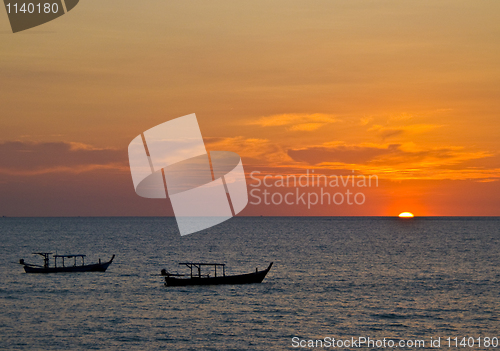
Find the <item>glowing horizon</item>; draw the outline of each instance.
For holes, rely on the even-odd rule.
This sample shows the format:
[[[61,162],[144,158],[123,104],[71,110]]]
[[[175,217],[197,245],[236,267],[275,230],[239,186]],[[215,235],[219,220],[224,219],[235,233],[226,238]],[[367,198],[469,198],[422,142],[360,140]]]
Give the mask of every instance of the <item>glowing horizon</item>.
[[[399,218],[413,218],[414,216],[414,214],[410,212],[403,212],[398,215]]]

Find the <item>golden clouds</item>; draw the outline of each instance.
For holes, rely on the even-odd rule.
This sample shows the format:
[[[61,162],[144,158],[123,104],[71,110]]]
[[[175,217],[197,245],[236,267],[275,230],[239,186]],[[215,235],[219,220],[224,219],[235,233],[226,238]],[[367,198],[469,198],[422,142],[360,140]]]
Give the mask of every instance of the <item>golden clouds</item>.
[[[394,180],[409,179],[444,179],[459,180],[470,179],[480,181],[490,181],[500,179],[500,168],[489,168],[471,166],[471,162],[495,158],[494,154],[483,151],[468,151],[461,147],[443,147],[439,148],[419,147],[412,143],[400,144],[366,144],[351,145],[336,143],[324,143],[326,144],[297,149],[288,149],[288,155],[295,161],[320,168],[343,169],[356,169],[364,173],[373,173],[385,178]],[[500,157],[496,156],[497,164]]]

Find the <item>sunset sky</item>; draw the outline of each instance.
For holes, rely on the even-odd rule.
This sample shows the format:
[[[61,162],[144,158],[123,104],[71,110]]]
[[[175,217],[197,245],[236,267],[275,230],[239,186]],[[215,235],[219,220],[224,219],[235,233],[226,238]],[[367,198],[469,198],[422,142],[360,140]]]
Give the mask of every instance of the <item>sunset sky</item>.
[[[139,198],[134,191],[127,158],[127,146],[139,133],[171,119],[195,112],[208,150],[234,151],[241,156],[246,173],[301,175],[309,170],[328,175],[378,175],[379,186],[363,189],[367,201],[362,205],[278,206],[249,205],[240,215],[343,215],[394,216],[406,210],[418,216],[500,216],[500,1],[254,1],[82,0],[70,13],[43,25],[13,35],[5,11],[0,9],[0,216],[154,216],[173,215],[168,201]]]

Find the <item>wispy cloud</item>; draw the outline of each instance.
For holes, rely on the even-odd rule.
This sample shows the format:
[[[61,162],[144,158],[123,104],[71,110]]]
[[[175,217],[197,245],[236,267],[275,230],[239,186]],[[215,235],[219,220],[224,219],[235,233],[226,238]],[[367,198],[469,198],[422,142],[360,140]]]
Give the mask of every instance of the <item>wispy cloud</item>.
[[[317,113],[311,114],[281,114],[262,117],[254,121],[249,122],[250,125],[258,125],[262,127],[286,127],[287,130],[294,131],[314,131],[326,125],[337,122],[337,119],[333,115]]]
[[[373,160],[380,156],[398,153],[400,145],[394,144],[383,146],[359,145],[333,145],[326,144],[319,146],[314,146],[298,149],[289,149],[288,154],[293,160],[313,164],[320,164],[326,162],[337,162],[349,164],[362,164]]]
[[[205,137],[204,140],[208,151],[225,150],[236,152],[244,158],[245,163],[260,164],[259,165],[288,163],[292,160],[287,156],[286,151],[276,144],[272,143],[267,139],[251,138],[247,138],[240,136],[235,137],[220,138],[210,137]]]
[[[123,171],[128,169],[126,150],[121,150],[106,148],[97,148],[87,144],[67,142],[37,142],[7,141],[0,144],[0,173],[15,175],[31,175],[51,173],[79,173],[86,172],[98,169],[118,169]]]
[[[390,126],[391,127],[380,125],[374,125],[369,128],[368,131],[376,132],[380,137],[384,140],[391,137],[399,136],[403,134],[420,134],[425,133],[431,130],[443,127],[443,125],[427,124],[408,124],[410,125]]]

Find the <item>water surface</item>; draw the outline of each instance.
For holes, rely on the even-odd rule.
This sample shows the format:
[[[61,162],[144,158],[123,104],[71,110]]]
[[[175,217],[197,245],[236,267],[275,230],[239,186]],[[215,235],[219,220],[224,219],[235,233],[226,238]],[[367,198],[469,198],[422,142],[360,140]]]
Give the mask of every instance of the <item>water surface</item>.
[[[311,339],[360,337],[428,340],[432,337],[499,337],[500,249],[500,220],[496,218],[419,218],[403,220],[393,218],[299,217],[236,217],[216,227],[180,238],[174,218],[0,218],[0,305],[0,350],[60,350],[79,349],[110,350],[293,350],[292,338]],[[265,268],[273,260],[274,266],[262,284],[233,286],[187,287],[165,287],[159,273],[161,269],[185,272],[177,263],[182,261],[206,261],[227,263],[227,274],[243,273]],[[86,262],[109,259],[115,253],[115,260],[106,273],[51,274],[47,275],[25,274],[17,262],[22,257],[28,262],[41,262],[40,258],[30,256],[32,251],[56,251],[60,254],[71,253],[87,254]]]

